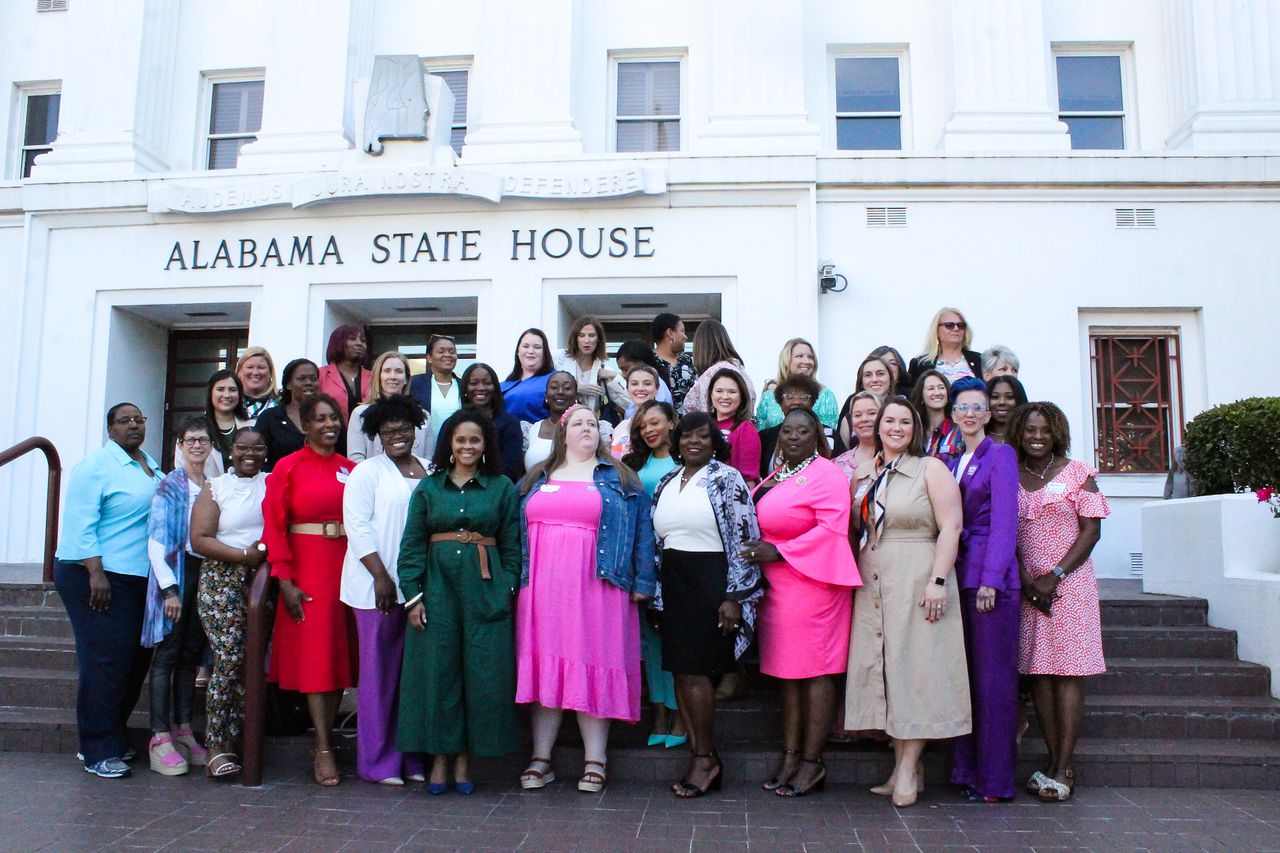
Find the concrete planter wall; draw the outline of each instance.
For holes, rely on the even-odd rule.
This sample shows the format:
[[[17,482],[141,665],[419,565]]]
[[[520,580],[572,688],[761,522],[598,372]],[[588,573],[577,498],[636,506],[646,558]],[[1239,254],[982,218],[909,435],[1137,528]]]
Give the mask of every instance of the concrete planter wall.
[[[1212,496],[1146,503],[1142,509],[1142,537],[1144,556],[1144,591],[1151,593],[1200,597],[1209,600],[1209,621],[1211,625],[1237,631],[1240,659],[1266,664],[1272,670],[1271,693],[1280,698],[1280,519],[1273,518],[1270,509],[1250,494]]]

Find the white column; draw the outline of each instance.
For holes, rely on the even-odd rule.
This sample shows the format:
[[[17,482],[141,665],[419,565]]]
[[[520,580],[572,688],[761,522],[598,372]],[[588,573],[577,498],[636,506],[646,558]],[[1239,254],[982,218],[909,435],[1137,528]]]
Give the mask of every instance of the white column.
[[[120,0],[110,3],[86,3],[75,7],[75,25],[71,30],[66,56],[74,58],[62,83],[58,136],[51,152],[42,156],[33,170],[33,178],[48,179],[119,176],[167,169],[169,122],[181,0]]]
[[[480,44],[473,69],[473,85],[469,92],[469,127],[461,157],[472,162],[550,158],[580,154],[583,150],[581,133],[574,125],[572,110],[573,69],[580,10],[576,0],[490,0],[482,5],[487,19],[481,26]]]
[[[241,149],[238,166],[253,169],[320,169],[333,167],[356,143],[355,116],[360,113],[360,105],[352,104],[356,78],[367,76],[372,63],[372,0],[326,0],[318,4],[310,0],[272,0],[266,5],[272,50],[266,67],[262,124],[257,140]]]
[[[781,3],[776,0],[713,0],[711,71],[712,97],[707,123],[698,131],[695,150],[720,152],[765,151],[784,153],[817,151],[821,143],[821,129],[809,119],[804,96],[804,4]]]
[[[1280,4],[1273,0],[1165,0],[1164,7],[1171,100],[1171,134],[1167,141],[1168,147],[1190,150],[1273,151],[1280,148]]]
[[[1042,0],[951,0],[952,70],[954,85],[954,106],[951,118],[944,127],[942,148],[955,151],[1030,151],[1069,150],[1070,142],[1066,125],[1059,121],[1053,97],[1054,87],[1050,85],[1053,57],[1045,31]]]

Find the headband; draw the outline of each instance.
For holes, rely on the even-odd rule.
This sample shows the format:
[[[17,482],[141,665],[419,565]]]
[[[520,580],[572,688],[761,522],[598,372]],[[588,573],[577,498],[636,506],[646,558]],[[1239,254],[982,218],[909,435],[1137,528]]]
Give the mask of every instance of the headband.
[[[575,402],[563,413],[559,421],[559,426],[564,427],[566,426],[573,412],[578,409],[586,409],[586,407],[580,403]]]

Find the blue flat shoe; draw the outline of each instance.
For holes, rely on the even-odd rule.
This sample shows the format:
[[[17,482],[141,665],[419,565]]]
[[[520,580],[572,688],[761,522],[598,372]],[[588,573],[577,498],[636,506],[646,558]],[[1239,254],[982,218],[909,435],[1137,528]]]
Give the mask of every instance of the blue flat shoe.
[[[428,792],[430,795],[437,796],[442,795],[449,791],[451,787],[449,783],[436,783],[432,782],[428,784]]]
[[[687,735],[682,736],[666,735],[665,738],[665,747],[668,749],[678,747],[684,745],[689,740]]]
[[[455,785],[455,789],[458,794],[470,796],[475,790],[475,783],[471,781],[466,782],[457,782]]]
[[[662,745],[666,745],[669,736],[665,734],[649,734],[647,742],[647,746],[650,747]]]

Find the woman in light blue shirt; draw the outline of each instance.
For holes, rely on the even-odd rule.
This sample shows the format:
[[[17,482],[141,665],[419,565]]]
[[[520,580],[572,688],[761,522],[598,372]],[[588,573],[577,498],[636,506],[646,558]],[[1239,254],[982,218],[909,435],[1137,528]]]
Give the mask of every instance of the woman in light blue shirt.
[[[126,722],[138,699],[149,668],[152,650],[141,645],[144,609],[150,567],[147,553],[148,523],[152,496],[162,477],[158,464],[141,447],[146,435],[146,417],[131,403],[118,403],[107,412],[108,443],[89,454],[73,469],[68,480],[54,584],[67,610],[76,640],[78,672],[77,721],[81,754],[86,772],[105,778],[118,778],[131,773],[126,762],[137,755],[126,743]]]

